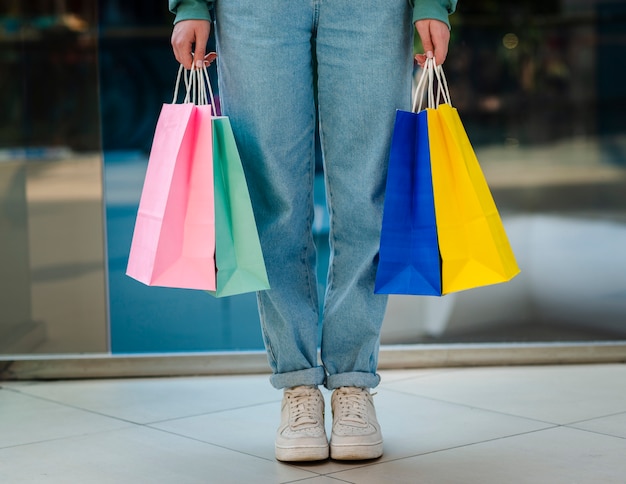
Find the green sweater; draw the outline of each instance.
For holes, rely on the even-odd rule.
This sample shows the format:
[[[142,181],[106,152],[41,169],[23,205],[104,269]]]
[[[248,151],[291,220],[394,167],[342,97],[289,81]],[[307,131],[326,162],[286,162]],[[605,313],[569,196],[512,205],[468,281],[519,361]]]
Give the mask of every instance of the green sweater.
[[[435,19],[444,22],[449,26],[448,15],[452,14],[456,8],[457,0],[408,0],[413,6],[413,22],[424,19]],[[211,20],[209,10],[215,0],[169,0],[169,10],[176,15],[174,22],[193,19]]]

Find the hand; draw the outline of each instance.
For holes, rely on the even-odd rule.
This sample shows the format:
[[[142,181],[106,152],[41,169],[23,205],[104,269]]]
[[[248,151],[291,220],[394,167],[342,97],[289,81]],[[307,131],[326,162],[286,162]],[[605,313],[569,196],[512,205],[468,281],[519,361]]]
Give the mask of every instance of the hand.
[[[446,58],[448,51],[448,47],[450,36],[450,32],[448,27],[445,23],[438,20],[428,19],[415,21],[415,26],[421,39],[424,50],[424,54],[416,54],[415,59],[422,68],[427,58],[435,58],[436,65],[442,65]]]
[[[173,48],[174,54],[179,63],[183,65],[186,69],[191,69],[193,60],[196,59],[196,67],[202,67],[204,63],[210,64],[215,57],[210,54],[205,57],[206,46],[209,36],[211,28],[211,22],[204,20],[184,20],[175,24],[171,38],[171,44]],[[192,50],[195,43],[195,50],[192,57]]]

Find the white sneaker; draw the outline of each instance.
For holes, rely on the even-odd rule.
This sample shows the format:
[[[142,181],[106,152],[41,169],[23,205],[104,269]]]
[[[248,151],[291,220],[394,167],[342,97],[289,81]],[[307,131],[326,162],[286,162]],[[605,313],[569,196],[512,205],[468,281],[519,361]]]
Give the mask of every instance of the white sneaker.
[[[377,420],[372,396],[367,389],[356,387],[342,387],[335,390],[332,395],[331,402],[333,417],[332,432],[330,442],[330,455],[332,459],[343,460],[361,460],[379,458],[383,453],[383,440],[380,426]]]
[[[327,459],[329,455],[329,447],[324,425],[324,402],[323,395],[317,387],[307,386],[300,386],[284,390],[281,410],[281,422],[277,432],[275,446],[275,454],[278,461],[314,461]]]

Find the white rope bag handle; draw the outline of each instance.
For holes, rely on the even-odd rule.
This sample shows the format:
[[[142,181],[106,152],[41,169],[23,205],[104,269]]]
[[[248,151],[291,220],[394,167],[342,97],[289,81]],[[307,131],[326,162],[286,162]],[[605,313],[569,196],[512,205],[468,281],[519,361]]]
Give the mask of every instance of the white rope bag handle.
[[[415,113],[421,112],[425,96],[427,98],[426,108],[431,108],[435,109],[441,102],[451,105],[449,90],[446,78],[441,65],[436,65],[434,58],[427,58],[416,87],[413,99],[412,110]],[[435,94],[435,78],[437,81],[437,91]]]
[[[181,78],[184,79],[185,87],[185,96],[182,103],[192,103],[198,105],[211,105],[212,115],[217,116],[216,112],[214,96],[207,67],[196,68],[193,64],[191,70],[186,70],[182,64],[179,68],[175,85],[172,104],[176,104],[180,87]]]

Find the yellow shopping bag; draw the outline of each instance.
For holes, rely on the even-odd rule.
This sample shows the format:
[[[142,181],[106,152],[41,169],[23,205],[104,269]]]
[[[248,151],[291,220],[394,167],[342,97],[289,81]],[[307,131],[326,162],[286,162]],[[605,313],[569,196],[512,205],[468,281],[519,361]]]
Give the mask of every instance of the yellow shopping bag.
[[[456,109],[446,103],[427,110],[433,186],[439,245],[442,264],[442,294],[508,281],[520,272],[489,188]]]

